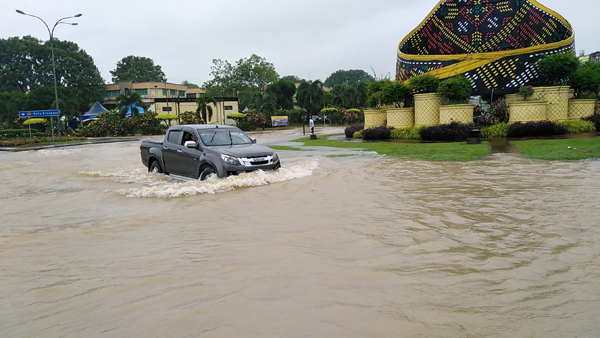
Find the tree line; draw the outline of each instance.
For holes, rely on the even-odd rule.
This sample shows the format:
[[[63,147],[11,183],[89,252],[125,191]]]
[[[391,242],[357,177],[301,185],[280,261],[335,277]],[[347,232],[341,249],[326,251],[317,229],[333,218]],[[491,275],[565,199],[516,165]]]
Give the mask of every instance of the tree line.
[[[366,106],[367,83],[375,79],[362,70],[339,70],[331,74],[325,81],[308,81],[293,75],[280,77],[273,64],[253,53],[251,56],[232,63],[226,60],[214,59],[210,73],[211,79],[203,84],[206,97],[238,97],[240,109],[274,112],[279,109],[292,109],[296,106],[306,109],[309,114],[317,114],[323,107],[330,106],[353,108]],[[55,106],[54,87],[50,42],[45,42],[30,36],[0,39],[0,122],[14,119],[18,111],[50,109]],[[91,56],[73,42],[54,39],[54,52],[59,102],[62,115],[79,117],[96,101],[104,102],[105,83]],[[160,65],[156,65],[151,58],[137,56],[127,56],[117,62],[115,69],[110,71],[112,83],[125,81],[136,82],[166,82],[167,78]],[[138,98],[119,96],[119,103],[132,102],[140,103]],[[191,88],[200,87],[185,80],[183,84]],[[325,91],[323,87],[330,87],[331,91]]]

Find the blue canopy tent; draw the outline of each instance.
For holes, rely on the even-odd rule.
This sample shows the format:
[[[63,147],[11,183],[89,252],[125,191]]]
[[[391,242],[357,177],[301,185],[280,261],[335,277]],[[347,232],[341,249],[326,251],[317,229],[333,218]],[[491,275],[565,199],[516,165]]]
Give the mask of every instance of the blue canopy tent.
[[[132,108],[137,108],[138,112],[140,115],[144,113],[144,108],[143,108],[139,106],[134,103],[127,107],[125,106],[122,107],[121,110],[127,108],[127,112],[125,115],[125,117],[131,117],[132,115]]]
[[[87,112],[83,115],[82,116],[82,121],[93,118],[96,118],[99,114],[108,110],[104,107],[97,101],[96,101],[93,107]]]

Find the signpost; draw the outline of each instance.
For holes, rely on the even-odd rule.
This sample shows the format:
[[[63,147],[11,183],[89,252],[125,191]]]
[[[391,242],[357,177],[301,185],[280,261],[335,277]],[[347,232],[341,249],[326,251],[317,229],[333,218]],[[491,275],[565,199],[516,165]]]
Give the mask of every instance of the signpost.
[[[54,143],[54,135],[53,122],[52,118],[53,116],[57,116],[57,120],[59,115],[59,110],[40,110],[38,111],[23,111],[19,112],[19,117],[27,117],[29,122],[30,122],[31,117],[50,117],[51,122],[52,134],[52,139]],[[31,123],[29,123],[30,143],[31,145],[32,141],[31,128]]]

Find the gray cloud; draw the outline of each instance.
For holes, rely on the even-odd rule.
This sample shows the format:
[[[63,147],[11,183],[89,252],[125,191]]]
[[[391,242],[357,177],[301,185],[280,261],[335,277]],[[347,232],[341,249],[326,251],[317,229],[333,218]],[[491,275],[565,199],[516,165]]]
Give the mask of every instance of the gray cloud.
[[[2,0],[3,10],[0,14],[0,38],[31,35],[47,41],[48,34],[41,21],[17,14],[14,10],[18,9],[42,17],[50,26],[59,18],[83,12],[83,17],[73,20],[80,24],[74,27],[59,25],[54,33],[57,38],[75,42],[92,56],[103,77],[110,83],[110,70],[114,70],[116,62],[129,55],[150,57],[162,67],[170,82],[179,83],[184,80],[200,84],[209,79],[212,59],[221,59],[233,62],[256,53],[273,63],[280,76],[295,75],[304,78],[325,80],[331,73],[341,69],[362,69],[372,74],[371,68],[380,76],[388,74],[394,78],[397,44],[425,18],[438,2],[437,0],[376,0],[368,1],[346,0],[276,0],[229,0],[211,1],[201,0],[147,1],[21,0]],[[597,14],[600,10],[600,2],[596,0],[541,0],[542,4],[556,11],[570,21],[576,32],[576,48],[589,53],[600,49],[597,34]]]

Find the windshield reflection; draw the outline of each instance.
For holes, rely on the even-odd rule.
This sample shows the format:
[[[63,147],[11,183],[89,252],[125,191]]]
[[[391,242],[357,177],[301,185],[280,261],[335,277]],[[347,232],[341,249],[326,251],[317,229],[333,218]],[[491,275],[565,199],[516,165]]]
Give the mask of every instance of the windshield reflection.
[[[198,132],[203,143],[207,146],[227,146],[238,145],[253,144],[252,140],[244,133],[240,131],[230,130],[204,130],[200,129]]]

